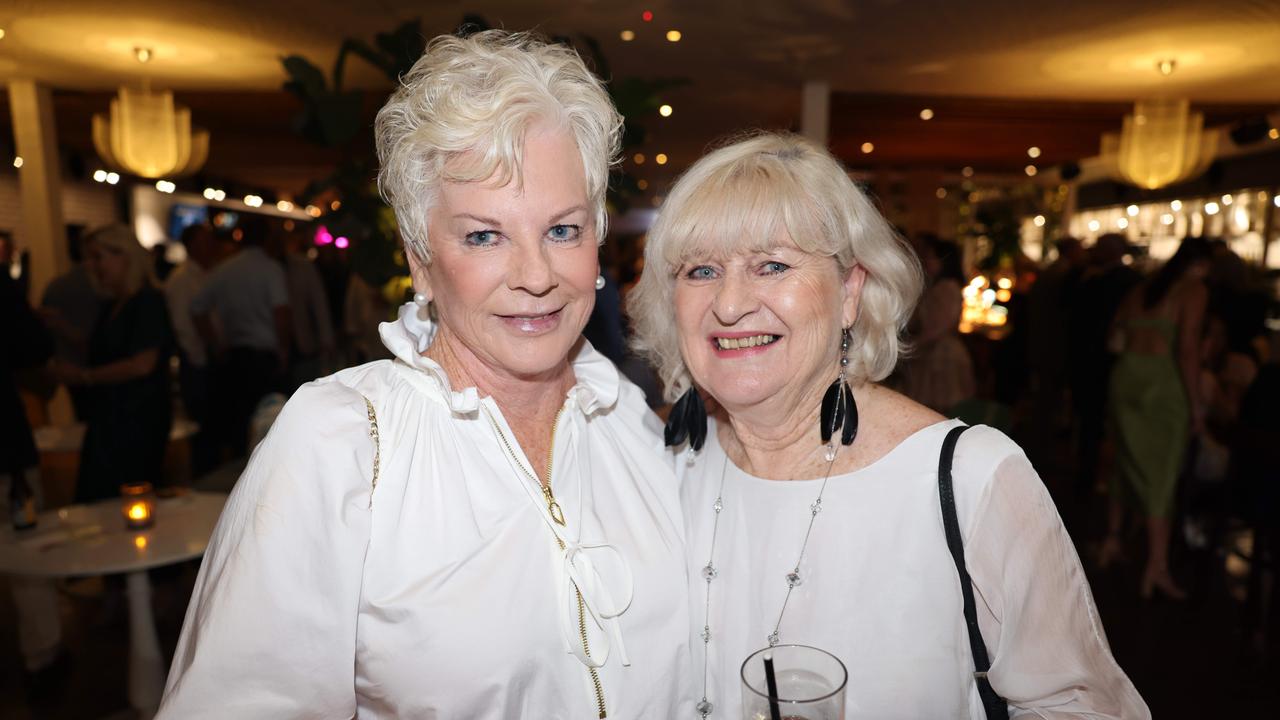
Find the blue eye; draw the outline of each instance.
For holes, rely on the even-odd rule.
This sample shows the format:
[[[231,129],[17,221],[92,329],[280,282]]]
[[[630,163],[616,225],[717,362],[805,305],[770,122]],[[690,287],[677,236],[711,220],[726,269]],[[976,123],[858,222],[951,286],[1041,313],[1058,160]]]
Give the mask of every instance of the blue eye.
[[[703,265],[692,267],[686,274],[687,278],[696,280],[711,279],[716,277],[716,271],[709,266]]]
[[[468,233],[463,240],[468,245],[479,247],[484,247],[492,245],[496,242],[497,232],[487,230]]]
[[[780,274],[791,268],[783,262],[771,261],[765,263],[762,267],[762,271],[766,274],[773,275]]]
[[[581,235],[581,227],[576,225],[563,224],[554,226],[548,231],[548,237],[553,240],[559,242],[570,242],[578,240]]]

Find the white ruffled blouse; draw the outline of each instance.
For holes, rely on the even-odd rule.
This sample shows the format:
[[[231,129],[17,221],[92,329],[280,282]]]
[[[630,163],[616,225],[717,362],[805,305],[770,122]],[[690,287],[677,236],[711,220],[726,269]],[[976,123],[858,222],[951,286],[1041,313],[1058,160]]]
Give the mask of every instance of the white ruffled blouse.
[[[381,337],[396,359],[355,367],[302,387],[289,401],[236,485],[207,550],[170,672],[159,717],[167,720],[217,718],[598,718],[594,665],[609,718],[671,718],[690,703],[687,587],[679,497],[657,423],[639,391],[585,341],[573,361],[577,384],[568,392],[555,430],[551,486],[566,525],[553,522],[534,471],[492,399],[479,397],[475,388],[453,389],[440,366],[419,354],[432,342],[433,326],[419,319],[410,303],[397,323],[383,323]],[[366,398],[377,414],[378,438],[371,438]],[[587,634],[590,656],[582,651],[582,632]],[[584,600],[580,616],[574,582]]]
[[[944,436],[960,422],[951,419],[920,430],[870,466],[830,478],[800,568],[801,582],[790,597],[780,631],[781,643],[817,646],[838,656],[848,668],[847,720],[981,720],[985,717],[976,687],[957,571],[946,544],[937,485],[938,458]],[[995,691],[1008,700],[1013,718],[1150,720],[1146,704],[1112,656],[1076,551],[1041,480],[1017,445],[997,430],[978,425],[961,435],[954,454],[953,483],[958,519],[975,593],[978,620],[992,663],[988,677]],[[726,459],[712,423],[706,445],[691,467],[679,460],[691,572],[695,695],[702,695],[703,626],[708,590],[700,571],[708,562],[722,472],[724,485],[714,561],[718,574],[711,582],[708,698],[715,706],[713,720],[741,718],[740,667],[747,656],[764,647],[777,619],[822,480],[774,481],[751,476]],[[697,717],[689,705],[682,716]]]

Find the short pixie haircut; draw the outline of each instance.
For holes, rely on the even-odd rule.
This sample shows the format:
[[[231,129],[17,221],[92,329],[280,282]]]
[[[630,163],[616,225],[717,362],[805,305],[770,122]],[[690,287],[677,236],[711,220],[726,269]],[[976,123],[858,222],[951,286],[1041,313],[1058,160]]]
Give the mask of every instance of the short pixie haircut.
[[[918,259],[831,154],[807,139],[792,134],[758,133],[731,142],[698,160],[672,188],[647,237],[643,275],[626,304],[636,333],[633,345],[656,367],[668,401],[676,399],[692,384],[681,355],[673,310],[676,273],[691,257],[718,257],[773,248],[783,232],[803,251],[834,258],[842,276],[856,264],[868,273],[861,292],[858,315],[852,329],[848,371],[851,381],[880,381],[891,373],[903,348],[901,335],[921,293],[923,278]]]
[[[494,180],[501,184],[522,180],[521,161],[526,130],[538,120],[561,124],[571,132],[582,159],[599,242],[607,233],[605,201],[609,169],[620,149],[622,120],[599,79],[589,71],[574,49],[546,41],[532,34],[490,30],[466,37],[446,36],[435,37],[376,117],[375,136],[380,169],[378,179],[381,194],[394,209],[406,249],[424,263],[430,262],[427,217],[442,183]],[[450,162],[466,154],[467,162]]]

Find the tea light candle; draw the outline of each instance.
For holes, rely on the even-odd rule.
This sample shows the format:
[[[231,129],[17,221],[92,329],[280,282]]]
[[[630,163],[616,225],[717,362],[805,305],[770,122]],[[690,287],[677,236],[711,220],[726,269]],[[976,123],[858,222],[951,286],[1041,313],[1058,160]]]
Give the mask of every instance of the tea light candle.
[[[154,523],[154,498],[151,483],[141,482],[122,485],[121,490],[123,501],[122,509],[126,526],[129,530],[138,530],[151,527]]]

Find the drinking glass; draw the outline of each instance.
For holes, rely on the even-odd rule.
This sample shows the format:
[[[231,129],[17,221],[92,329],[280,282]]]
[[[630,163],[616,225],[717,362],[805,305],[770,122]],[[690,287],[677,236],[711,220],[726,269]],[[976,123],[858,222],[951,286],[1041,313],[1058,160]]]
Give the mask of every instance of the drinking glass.
[[[763,658],[771,653],[777,685],[779,717],[783,720],[842,720],[844,716],[847,673],[845,666],[837,657],[821,649],[802,645],[780,645],[756,651],[744,661],[741,669],[743,710],[743,720],[771,720],[772,716]]]

